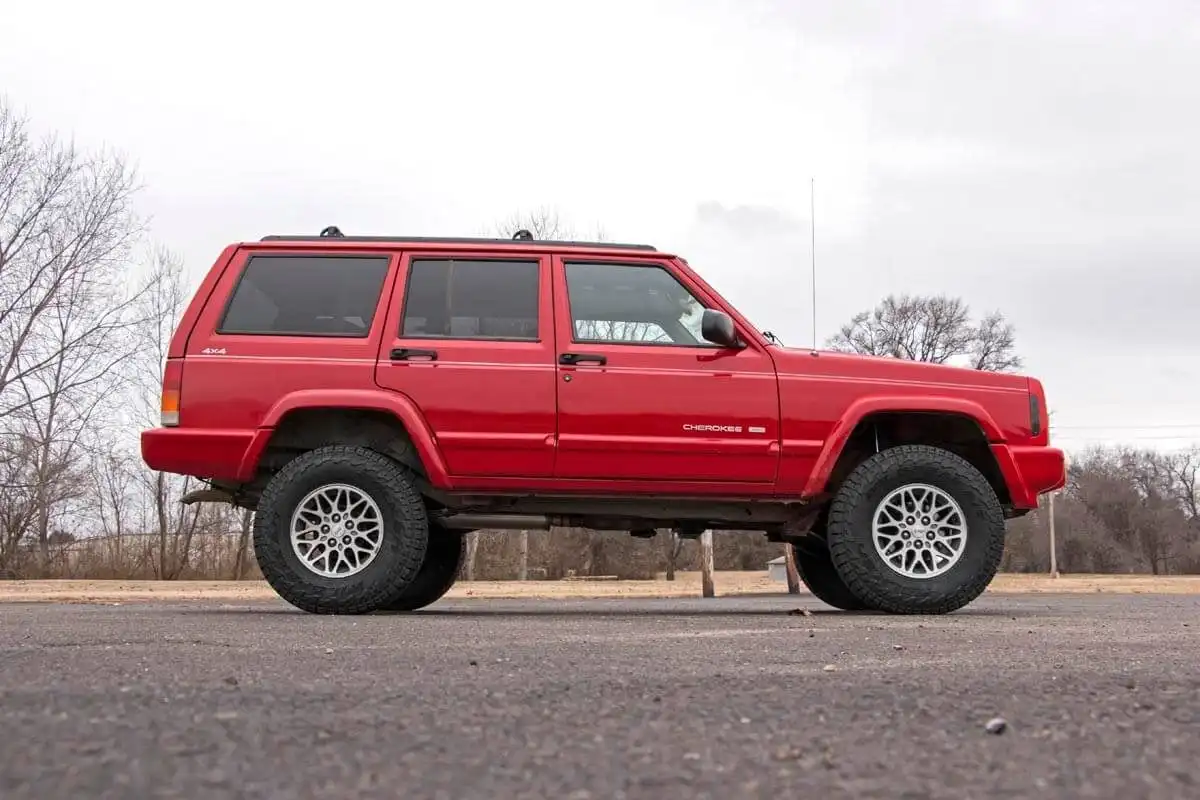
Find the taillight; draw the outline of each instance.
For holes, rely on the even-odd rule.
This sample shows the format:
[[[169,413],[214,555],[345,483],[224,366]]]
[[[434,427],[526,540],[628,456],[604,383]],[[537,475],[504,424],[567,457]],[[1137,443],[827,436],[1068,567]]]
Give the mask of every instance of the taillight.
[[[165,427],[179,426],[180,418],[180,404],[182,381],[183,361],[179,359],[168,359],[165,365],[161,398],[160,424]]]

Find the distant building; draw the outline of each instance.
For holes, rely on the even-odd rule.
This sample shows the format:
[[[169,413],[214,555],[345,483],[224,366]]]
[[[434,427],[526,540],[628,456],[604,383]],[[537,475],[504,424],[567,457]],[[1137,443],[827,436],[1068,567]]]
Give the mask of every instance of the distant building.
[[[782,582],[786,584],[787,580],[786,569],[786,562],[784,555],[767,562],[767,564],[770,580]]]

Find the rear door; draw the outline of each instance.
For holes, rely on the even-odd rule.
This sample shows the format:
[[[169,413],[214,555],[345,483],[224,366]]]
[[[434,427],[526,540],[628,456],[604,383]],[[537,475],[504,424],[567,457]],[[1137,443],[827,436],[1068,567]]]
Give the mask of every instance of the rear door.
[[[403,253],[378,357],[375,379],[380,386],[405,394],[417,404],[431,427],[451,477],[553,477],[556,416],[554,345],[549,257],[544,255],[470,251],[458,254],[413,251]]]
[[[557,478],[580,479],[697,482],[724,484],[770,484],[775,480],[779,458],[779,404],[776,374],[772,357],[753,343],[743,349],[722,348],[700,338],[700,318],[707,303],[700,288],[684,285],[665,262],[555,258],[555,280],[559,415]]]

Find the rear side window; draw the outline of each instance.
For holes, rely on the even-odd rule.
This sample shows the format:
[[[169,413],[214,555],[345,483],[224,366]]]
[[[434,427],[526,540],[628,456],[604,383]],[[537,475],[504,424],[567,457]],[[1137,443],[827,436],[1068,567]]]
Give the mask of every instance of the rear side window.
[[[389,265],[389,256],[335,256],[255,255],[249,259],[217,331],[224,334],[290,335],[344,337],[367,337],[378,304]]]
[[[539,266],[536,261],[413,259],[405,295],[401,337],[522,340],[538,340]]]

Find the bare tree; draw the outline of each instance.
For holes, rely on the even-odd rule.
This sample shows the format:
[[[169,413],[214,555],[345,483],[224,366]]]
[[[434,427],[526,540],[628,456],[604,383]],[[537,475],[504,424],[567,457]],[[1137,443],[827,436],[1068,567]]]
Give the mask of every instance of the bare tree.
[[[501,238],[511,237],[521,230],[528,230],[536,240],[574,240],[585,239],[593,241],[607,241],[607,236],[602,226],[596,225],[591,234],[581,233],[575,225],[564,219],[558,210],[549,206],[540,206],[531,210],[519,210],[496,222],[489,232]]]
[[[131,311],[141,292],[127,281],[126,266],[144,226],[133,210],[133,198],[138,188],[134,171],[119,154],[84,152],[53,137],[34,142],[27,121],[0,98],[0,421],[47,399],[51,393],[68,393],[101,382],[127,354],[121,339],[137,321]]]
[[[168,249],[160,247],[156,250],[151,270],[153,280],[148,291],[140,297],[138,306],[142,323],[142,347],[130,364],[134,401],[134,416],[143,427],[158,424],[163,375],[171,337],[184,309],[187,299],[182,260]],[[143,486],[151,498],[152,512],[150,521],[158,541],[158,578],[171,579],[178,577],[187,566],[191,551],[191,542],[198,529],[201,512],[200,506],[185,507],[177,502],[190,486],[192,480],[160,472],[145,472],[141,477]]]
[[[10,435],[0,436],[0,571],[15,573],[20,566],[20,545],[34,524],[38,508],[36,499],[37,481],[34,472],[34,455],[38,444],[20,432]]]
[[[250,538],[252,530],[254,512],[248,509],[242,509],[233,574],[233,580],[242,580],[247,573],[251,556],[250,551]]]
[[[1015,331],[998,311],[987,315],[978,323],[972,322],[969,307],[960,299],[941,295],[929,296],[889,295],[872,310],[858,313],[828,341],[827,345],[834,350],[944,364],[957,363],[979,370],[1001,372],[1020,368],[1022,361],[1015,351]]]

